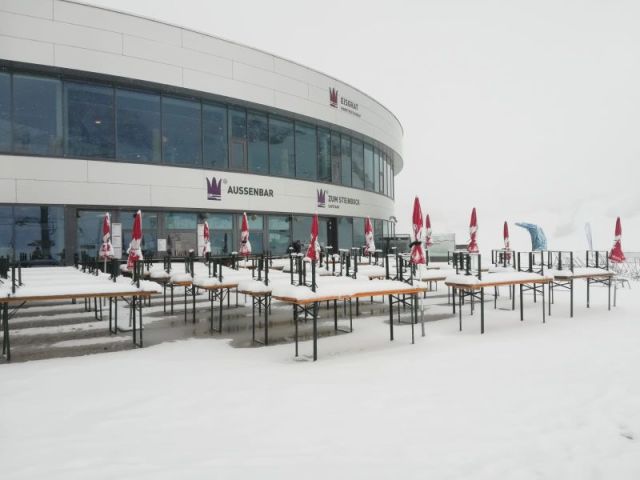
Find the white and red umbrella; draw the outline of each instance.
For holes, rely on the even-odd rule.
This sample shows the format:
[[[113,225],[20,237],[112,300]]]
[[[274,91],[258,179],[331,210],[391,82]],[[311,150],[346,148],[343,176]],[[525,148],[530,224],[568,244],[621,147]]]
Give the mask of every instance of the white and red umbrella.
[[[251,253],[252,249],[251,244],[249,240],[249,232],[248,221],[246,212],[243,213],[241,233],[241,243],[239,253],[243,256],[248,257]]]
[[[369,217],[366,217],[365,220],[364,230],[365,236],[365,242],[364,255],[371,255],[375,252],[374,233],[372,223]]]
[[[425,264],[426,262],[424,252],[422,247],[423,219],[419,200],[416,195],[414,202],[412,221],[411,250],[411,263],[416,264]]]
[[[140,209],[135,214],[132,232],[132,238],[128,250],[127,249],[128,257],[127,267],[130,271],[134,266],[136,261],[143,260],[143,255],[141,250],[142,230],[142,215]]]
[[[203,235],[204,239],[203,256],[207,256],[206,255],[211,252],[210,235],[210,231],[207,220],[204,222]]]
[[[503,231],[504,247],[505,253],[507,260],[510,260],[511,256],[509,233],[508,223],[506,221],[504,222]]]
[[[310,242],[306,253],[306,257],[315,262],[319,259],[320,246],[319,245],[318,240],[319,226],[317,213],[313,217],[312,221],[310,237]]]
[[[114,254],[113,247],[111,242],[110,221],[110,217],[109,213],[105,213],[103,221],[102,230],[102,238],[103,242],[100,251],[100,258],[106,261],[108,259],[112,258]]]
[[[425,224],[425,245],[427,249],[433,245],[432,236],[432,230],[430,218],[429,214],[426,215]]]
[[[626,258],[622,250],[621,243],[621,239],[622,231],[620,218],[618,216],[616,223],[615,231],[614,244],[609,254],[609,260],[615,263],[619,263],[624,262]]]
[[[478,228],[477,221],[476,208],[474,207],[472,211],[470,223],[470,241],[468,245],[468,253],[478,253],[479,251],[477,240],[477,232]]]

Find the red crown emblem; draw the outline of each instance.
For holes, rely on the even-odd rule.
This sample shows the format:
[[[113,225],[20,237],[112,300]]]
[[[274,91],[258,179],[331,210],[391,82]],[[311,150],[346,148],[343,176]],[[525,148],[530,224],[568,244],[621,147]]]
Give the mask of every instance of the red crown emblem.
[[[330,88],[329,90],[330,102],[330,106],[337,108],[338,102],[338,90],[334,88]]]

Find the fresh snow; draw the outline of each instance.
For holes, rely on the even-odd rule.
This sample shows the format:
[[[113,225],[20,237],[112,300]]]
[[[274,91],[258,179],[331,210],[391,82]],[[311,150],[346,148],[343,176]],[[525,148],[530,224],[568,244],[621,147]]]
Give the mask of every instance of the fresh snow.
[[[0,446],[2,478],[93,479],[134,478],[141,480],[186,478],[361,479],[623,479],[640,479],[640,383],[637,378],[640,359],[637,284],[618,292],[619,307],[607,313],[605,289],[592,289],[592,309],[584,308],[584,284],[577,284],[575,318],[556,313],[543,325],[538,318],[538,307],[526,301],[525,323],[512,310],[491,310],[488,333],[480,335],[476,327],[459,332],[449,307],[433,299],[426,312],[446,319],[427,323],[427,336],[410,345],[407,325],[397,326],[395,342],[389,342],[385,317],[355,318],[354,333],[320,338],[320,361],[310,363],[311,342],[301,342],[301,361],[294,360],[292,344],[255,348],[234,348],[223,338],[181,341],[124,352],[0,365]],[[556,305],[568,303],[568,295],[556,294]],[[467,325],[479,321],[464,309]]]

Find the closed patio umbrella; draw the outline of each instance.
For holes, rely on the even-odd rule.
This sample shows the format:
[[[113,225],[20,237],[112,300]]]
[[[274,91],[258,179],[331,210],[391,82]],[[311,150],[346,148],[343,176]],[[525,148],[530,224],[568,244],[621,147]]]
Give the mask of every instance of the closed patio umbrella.
[[[510,248],[509,231],[508,224],[505,220],[503,230],[504,248],[507,261],[511,259],[511,252]]]
[[[249,240],[249,232],[248,221],[246,212],[243,213],[241,233],[241,243],[239,253],[243,256],[248,257],[251,253],[252,250],[250,241]]]
[[[132,239],[127,251],[128,255],[127,267],[130,271],[134,266],[136,261],[143,260],[143,255],[141,249],[141,242],[143,233],[142,230],[142,226],[141,211],[139,210],[135,213],[132,234]]]
[[[316,213],[313,217],[312,221],[310,237],[310,242],[305,256],[314,262],[318,260],[319,256],[319,249],[318,236],[319,230],[318,217]]]
[[[433,245],[432,236],[432,230],[430,218],[429,214],[426,215],[425,224],[425,245],[427,249]]]
[[[609,256],[609,260],[615,263],[619,263],[624,262],[626,258],[622,250],[621,243],[621,237],[622,231],[620,217],[618,217],[616,222],[615,231],[614,244],[610,252]]]
[[[375,252],[374,233],[371,221],[369,217],[365,217],[365,224],[364,228],[365,232],[365,242],[364,255],[371,255]]]
[[[468,246],[468,253],[479,253],[479,248],[477,242],[477,230],[478,230],[476,209],[475,206],[472,211],[470,223],[470,240]]]
[[[100,251],[100,258],[106,261],[108,259],[112,258],[114,253],[111,241],[110,222],[110,214],[106,212],[103,219],[102,232],[102,243]]]
[[[205,256],[211,252],[210,236],[210,232],[208,224],[208,221],[205,221],[204,224],[203,235],[204,239],[203,256]]]
[[[419,198],[416,196],[414,201],[412,221],[411,250],[411,264],[426,264],[423,248],[422,249],[423,220]]]

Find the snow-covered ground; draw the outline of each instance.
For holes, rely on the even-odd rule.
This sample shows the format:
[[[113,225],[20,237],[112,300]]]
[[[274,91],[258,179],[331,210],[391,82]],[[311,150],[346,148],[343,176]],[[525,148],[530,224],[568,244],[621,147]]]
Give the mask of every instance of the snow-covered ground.
[[[388,341],[388,325],[383,317],[355,319],[353,333],[319,339],[320,361],[294,360],[292,344],[255,348],[233,348],[222,338],[180,341],[138,350],[80,357],[0,365],[0,466],[2,478],[93,479],[259,478],[438,479],[640,479],[640,284],[618,292],[618,307],[607,313],[605,289],[593,288],[591,310],[584,308],[584,284],[579,282],[574,319],[568,317],[567,295],[557,292],[553,315],[542,325],[539,306],[526,296],[525,322],[520,322],[506,298],[500,298],[497,311],[488,303],[485,335],[479,335],[479,311],[471,318],[465,308],[463,333],[453,317],[427,323],[427,336],[410,345],[409,325],[397,326],[395,342]],[[432,301],[427,315],[445,316],[451,311],[439,300]],[[311,342],[303,342],[301,353],[311,354]]]

